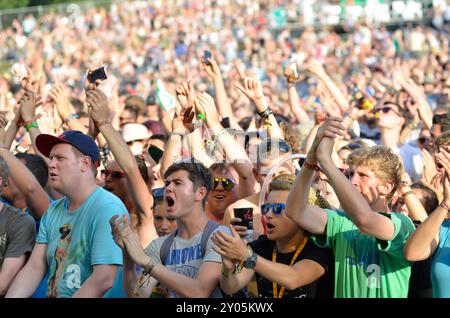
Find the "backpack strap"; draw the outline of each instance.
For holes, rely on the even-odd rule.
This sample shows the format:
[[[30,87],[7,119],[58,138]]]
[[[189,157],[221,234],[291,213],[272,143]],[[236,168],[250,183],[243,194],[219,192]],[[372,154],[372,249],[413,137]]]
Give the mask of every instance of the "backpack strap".
[[[203,231],[201,239],[201,254],[202,258],[204,258],[206,251],[207,244],[209,239],[211,235],[218,226],[221,225],[213,221],[209,220]]]
[[[177,228],[176,230],[172,232],[162,244],[161,248],[160,249],[160,258],[163,266],[164,265],[165,267],[167,258],[169,256],[169,252],[174,239],[178,231]]]
[[[207,244],[210,237],[212,233],[220,224],[217,223],[212,221],[208,221],[203,231],[200,244],[201,250],[201,254],[202,258],[205,256]],[[174,239],[177,234],[178,230],[174,230],[162,244],[161,248],[160,249],[160,258],[163,265],[164,265],[165,267],[167,258]]]

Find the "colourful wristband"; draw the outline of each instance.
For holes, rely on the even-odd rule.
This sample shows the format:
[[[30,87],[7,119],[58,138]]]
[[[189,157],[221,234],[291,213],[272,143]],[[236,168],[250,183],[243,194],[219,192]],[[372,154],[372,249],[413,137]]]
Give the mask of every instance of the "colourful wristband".
[[[31,123],[27,123],[25,126],[26,131],[29,132],[30,129],[33,128],[39,128],[39,127],[36,121],[32,121]]]

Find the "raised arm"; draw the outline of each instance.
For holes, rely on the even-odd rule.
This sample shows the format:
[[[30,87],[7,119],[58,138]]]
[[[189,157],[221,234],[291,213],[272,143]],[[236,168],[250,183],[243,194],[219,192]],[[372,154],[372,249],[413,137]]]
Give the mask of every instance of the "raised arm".
[[[322,170],[333,188],[345,213],[359,229],[362,232],[375,237],[381,240],[388,241],[393,239],[395,226],[389,218],[373,211],[367,202],[361,194],[336,166],[331,157],[334,145],[335,137],[324,137],[317,148],[316,154]],[[342,134],[341,130],[338,134]]]
[[[113,154],[117,162],[126,174],[127,182],[134,201],[140,224],[153,225],[153,216],[151,208],[153,205],[153,197],[149,192],[146,184],[141,175],[136,161],[134,157],[120,134],[111,124],[111,114],[108,105],[107,98],[103,92],[98,89],[87,91],[87,101],[91,106],[91,116],[93,120],[97,125],[101,133],[106,139]],[[156,233],[154,226],[150,226],[152,230]],[[148,230],[148,227],[142,227]]]
[[[51,98],[62,121],[72,130],[76,130],[81,131],[86,134],[87,128],[83,125],[74,117],[74,113],[71,109],[70,101],[68,93],[66,89],[63,84],[59,82],[55,82],[55,83],[49,93],[50,98]]]
[[[450,199],[450,147],[447,147],[447,150],[441,149],[436,155],[436,159],[444,168],[446,172],[444,182],[444,198],[440,205],[439,205],[417,229],[408,240],[404,248],[404,254],[406,259],[410,261],[416,261],[423,260],[433,255],[440,242],[439,236],[440,234],[440,227],[444,220],[449,217]]]
[[[315,61],[311,61],[306,65],[306,69],[315,76],[323,83],[325,87],[333,97],[342,112],[343,113],[347,111],[349,107],[349,103],[342,91],[338,87],[332,80],[328,75],[323,67],[319,62]]]
[[[218,63],[212,58],[208,58],[207,60],[202,59],[202,66],[212,81],[214,86],[216,101],[219,113],[222,118],[229,118],[231,127],[238,130],[242,130],[236,119],[234,115],[226,92],[225,87]]]
[[[50,204],[49,196],[41,186],[31,171],[18,159],[9,151],[9,148],[6,144],[6,133],[4,129],[6,122],[6,118],[0,113],[0,155],[4,158],[8,165],[10,170],[10,176],[13,180],[15,184],[25,197],[27,205],[31,210],[36,219],[40,219],[48,208]],[[27,98],[28,95],[22,99],[22,105],[26,105],[34,102]]]
[[[288,90],[289,104],[291,112],[295,117],[300,124],[308,123],[310,119],[306,112],[302,107],[298,93],[295,84],[298,79],[298,76],[295,76],[290,65],[287,65],[284,71],[284,75],[286,79],[288,86]]]
[[[270,109],[267,99],[263,93],[261,82],[255,78],[246,77],[241,79],[242,85],[238,83],[235,84],[235,87],[239,89],[243,93],[255,104],[257,112],[266,120],[266,126],[268,126],[268,135],[273,138],[285,139],[283,133],[277,122],[275,117]]]
[[[316,153],[318,146],[323,138],[328,137],[334,138],[337,135],[341,135],[343,128],[341,119],[333,117],[329,117],[318,129],[313,143],[308,153],[306,161],[295,181],[294,185],[291,189],[288,198],[286,206],[286,215],[301,227],[307,231],[314,234],[324,234],[327,222],[327,215],[324,210],[316,206],[308,204],[309,192],[312,185],[318,169]]]
[[[240,181],[239,185],[240,191],[240,197],[244,197],[253,193],[253,189],[256,181],[253,172],[253,166],[245,150],[222,126],[219,121],[214,101],[207,93],[199,93],[195,102],[197,111],[205,114],[205,122],[211,133],[214,138],[214,142],[216,146],[219,144],[226,154],[227,162],[231,162],[233,166],[239,174]]]

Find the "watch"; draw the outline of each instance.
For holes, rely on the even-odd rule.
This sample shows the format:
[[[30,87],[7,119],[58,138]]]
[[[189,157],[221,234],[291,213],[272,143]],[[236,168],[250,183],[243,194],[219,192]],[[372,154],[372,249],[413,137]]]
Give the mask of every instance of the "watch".
[[[246,259],[244,263],[244,267],[247,269],[252,269],[256,266],[257,258],[258,255],[252,250],[252,254]]]

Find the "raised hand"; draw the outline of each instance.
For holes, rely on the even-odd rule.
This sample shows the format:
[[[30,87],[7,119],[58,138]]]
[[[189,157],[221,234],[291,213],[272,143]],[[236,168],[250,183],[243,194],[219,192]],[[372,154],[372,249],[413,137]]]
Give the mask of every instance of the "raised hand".
[[[89,111],[91,117],[95,123],[100,123],[108,121],[109,123],[111,120],[111,112],[108,106],[108,101],[106,95],[99,89],[93,89],[86,92],[86,102],[88,103]]]
[[[332,117],[330,116],[319,128],[318,130],[312,146],[308,154],[308,162],[313,163],[319,158],[315,156],[317,151],[318,151],[318,147],[324,137],[329,137],[332,141],[333,146],[334,144],[334,140],[338,135],[343,136],[345,128],[342,124],[342,119],[338,117]],[[322,148],[322,154],[328,154],[329,148]],[[331,158],[332,148],[331,147],[331,152],[329,152]],[[327,143],[326,146],[329,147],[329,143]]]
[[[203,92],[201,93],[197,93],[196,95],[195,106],[197,113],[201,113],[205,115],[205,120],[207,125],[209,126],[212,124],[220,124],[220,123],[217,110],[213,99],[209,94]]]
[[[319,78],[320,78],[325,75],[326,75],[326,72],[322,64],[319,62],[315,60],[313,60],[311,61],[305,65],[305,69],[312,74]]]
[[[183,109],[193,108],[194,107],[195,95],[195,91],[194,87],[192,83],[192,77],[189,69],[186,65],[185,71],[186,79],[184,83],[179,86],[176,90],[177,98],[179,102]]]
[[[213,58],[209,58],[206,60],[202,59],[201,62],[202,67],[206,72],[213,82],[214,81],[219,80],[222,78],[219,66]]]
[[[19,102],[20,106],[20,112],[21,118],[25,121],[33,121],[35,118],[35,110],[37,106],[38,106],[36,93],[35,92],[26,90]]]
[[[53,102],[55,106],[58,113],[62,120],[66,119],[70,114],[71,112],[71,107],[70,102],[69,95],[65,87],[59,82],[55,82],[55,83],[49,93],[49,97]]]
[[[243,82],[243,85],[236,83],[235,86],[237,88],[243,93],[250,99],[254,101],[256,103],[261,100],[265,98],[264,97],[262,86],[259,80],[255,78],[245,77],[242,82]]]

